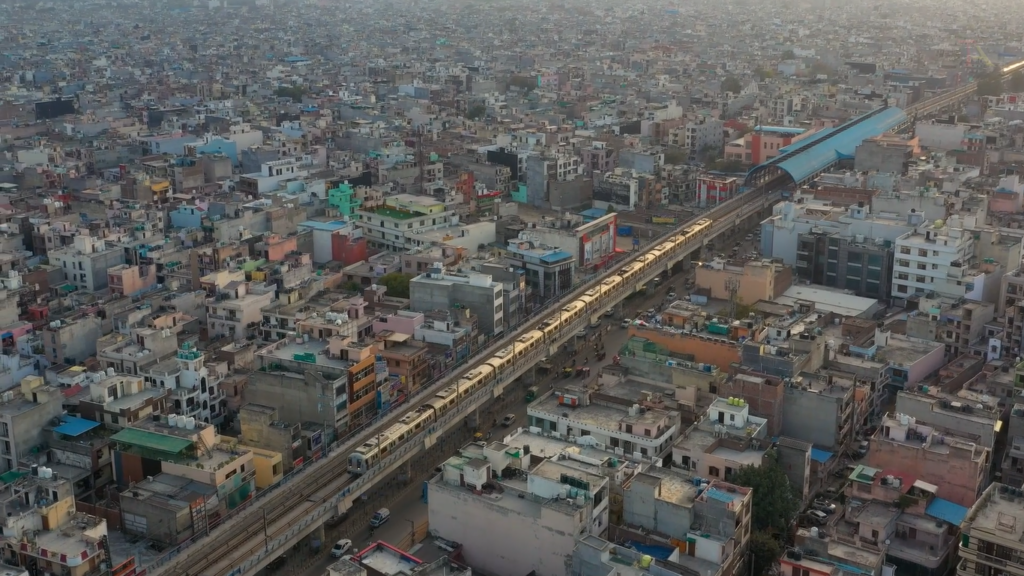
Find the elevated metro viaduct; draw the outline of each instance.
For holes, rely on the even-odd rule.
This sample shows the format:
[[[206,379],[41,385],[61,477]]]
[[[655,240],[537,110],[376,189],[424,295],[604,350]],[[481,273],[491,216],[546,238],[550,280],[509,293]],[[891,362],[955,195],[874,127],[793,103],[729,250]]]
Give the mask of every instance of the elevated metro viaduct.
[[[751,169],[746,176],[744,185],[748,187],[758,186],[781,175],[789,178],[794,186],[805,185],[843,160],[852,160],[857,146],[866,139],[888,132],[901,126],[907,118],[902,109],[891,107],[883,107],[871,111],[834,128],[822,130],[806,138],[781,149],[780,154],[771,160]]]

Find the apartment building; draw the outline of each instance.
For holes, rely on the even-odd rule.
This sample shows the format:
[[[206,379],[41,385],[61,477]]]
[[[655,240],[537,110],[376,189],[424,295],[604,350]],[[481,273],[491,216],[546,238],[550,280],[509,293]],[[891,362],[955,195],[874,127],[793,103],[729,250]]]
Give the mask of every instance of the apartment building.
[[[985,302],[952,300],[923,296],[918,299],[918,310],[908,315],[906,332],[907,336],[938,342],[944,345],[947,358],[957,358],[963,355],[970,354],[977,348],[978,354],[992,360],[999,359],[998,345],[995,352],[989,352],[989,325],[995,317],[995,304]]]
[[[100,291],[108,287],[108,270],[124,263],[124,251],[108,245],[106,240],[79,233],[74,238],[73,245],[53,250],[48,253],[51,263],[59,267],[64,275],[64,280],[76,289],[92,292]]]
[[[101,338],[97,344],[97,359],[102,370],[112,368],[118,373],[137,375],[143,370],[174,355],[178,347],[177,334],[170,329],[132,328],[129,335],[115,332]]]
[[[576,260],[572,253],[553,247],[540,245],[528,239],[533,235],[528,231],[520,232],[518,239],[509,239],[506,251],[508,260],[524,270],[526,283],[532,290],[535,299],[540,302],[545,302],[563,293],[573,285]]]
[[[0,508],[3,512],[3,539],[7,544],[2,555],[6,562],[26,568],[36,574],[61,574],[67,576],[96,576],[108,572],[106,552],[107,524],[104,519],[78,512],[72,487],[70,481],[46,467],[33,466],[29,474],[7,483],[0,490]]]
[[[258,282],[242,282],[232,281],[217,289],[214,297],[207,299],[206,305],[207,319],[207,330],[209,337],[227,337],[237,341],[246,339],[259,325],[262,319],[262,309],[273,302],[276,291],[275,285]]]
[[[219,425],[223,422],[225,415],[225,395],[220,385],[223,379],[229,374],[227,363],[222,361],[207,360],[206,355],[197,349],[192,342],[186,341],[181,344],[174,357],[144,370],[142,374],[147,385],[151,387],[168,391],[167,406],[170,411],[184,417],[190,417],[207,424]]]
[[[92,315],[52,321],[42,330],[40,336],[44,354],[51,364],[74,364],[84,361],[97,353],[97,343],[102,333],[101,325],[103,321],[98,317]]]
[[[1000,468],[1001,476],[1000,481],[1009,486],[1024,486],[1024,404],[1016,403],[1011,408],[1007,421],[1007,433],[1006,446]]]
[[[644,407],[616,397],[570,386],[563,386],[540,397],[528,406],[527,417],[529,425],[547,432],[555,432],[570,438],[590,436],[601,446],[625,455],[632,455],[638,459],[642,457],[661,457],[669,451],[680,429],[679,413],[668,410]]]
[[[156,287],[157,283],[157,275],[156,266],[147,264],[130,266],[122,264],[107,269],[107,283],[112,294],[131,297],[137,296]]]
[[[91,382],[88,387],[88,394],[79,398],[78,409],[83,418],[103,424],[110,430],[119,430],[136,422],[149,418],[154,414],[166,414],[169,394],[167,389],[148,384],[141,376],[117,375],[111,367],[102,378]]]
[[[412,279],[409,284],[410,298],[410,307],[413,311],[422,312],[456,307],[467,308],[477,316],[481,332],[490,335],[501,334],[505,328],[503,284],[493,281],[490,275],[474,273],[465,274],[461,273],[446,272],[442,265],[434,264],[427,274],[422,274]]]
[[[956,576],[969,576],[978,574],[991,575],[1003,574],[1014,575],[1024,574],[1024,545],[1018,532],[1024,527],[1024,492],[1019,488],[1006,484],[994,483],[989,485],[970,509],[960,526],[959,562],[956,568]]]
[[[459,217],[443,203],[430,197],[407,194],[398,194],[384,198],[384,206],[371,211],[359,209],[355,213],[358,219],[357,226],[362,229],[371,248],[399,252],[415,247],[414,241],[417,235],[425,231],[448,227],[459,223]]]
[[[870,442],[870,447],[865,463],[869,466],[883,470],[897,470],[937,486],[936,495],[961,506],[969,507],[975,503],[987,483],[991,451],[972,440],[946,431],[941,431],[914,418],[903,414],[885,416]]]
[[[191,418],[172,415],[141,420],[111,436],[114,447],[114,475],[118,486],[125,488],[143,481],[157,471],[187,479],[216,489],[217,505],[229,510],[236,508],[255,495],[255,469],[252,452],[228,441],[222,442],[214,427]],[[143,508],[135,514],[145,514]]]
[[[770,445],[767,436],[766,419],[750,415],[750,407],[743,399],[731,398],[716,398],[702,418],[682,433],[672,448],[672,461],[679,468],[701,478],[705,478],[732,481],[734,473],[744,466],[759,467]]]
[[[48,450],[49,461],[60,466],[60,474],[71,482],[76,500],[92,502],[106,497],[106,490],[113,481],[112,454],[109,436],[99,422],[69,415],[61,415],[59,419],[46,426],[44,433]]]
[[[710,298],[728,300],[732,298],[731,290],[735,286],[738,301],[745,304],[752,305],[761,300],[774,300],[792,286],[792,268],[770,260],[755,260],[740,262],[729,261],[721,258],[715,258],[710,261],[701,263],[695,270],[695,283],[697,287],[710,289]]]
[[[63,397],[58,389],[46,385],[43,379],[37,376],[28,376],[21,380],[20,389],[4,392],[0,398],[0,473],[19,469],[19,461],[39,447],[45,445],[44,427],[63,412],[62,401]]]
[[[902,300],[914,294],[927,294],[933,292],[946,297],[955,299],[982,300],[982,283],[978,275],[970,272],[969,264],[974,255],[974,245],[973,234],[961,227],[957,216],[952,216],[948,223],[941,220],[926,224],[921,218],[911,221],[920,221],[914,230],[896,238],[892,283],[892,296]]]
[[[805,233],[799,233],[796,266],[796,277],[812,283],[852,291],[859,296],[877,299],[887,299],[890,293],[894,253],[892,243],[882,238],[868,238],[864,235],[845,236],[837,232],[828,233],[813,229]]]

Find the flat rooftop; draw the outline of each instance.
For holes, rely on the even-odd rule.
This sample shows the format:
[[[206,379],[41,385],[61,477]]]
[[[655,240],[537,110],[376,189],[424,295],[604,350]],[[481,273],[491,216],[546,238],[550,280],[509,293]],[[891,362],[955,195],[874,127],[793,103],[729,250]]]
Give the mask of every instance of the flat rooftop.
[[[311,339],[307,342],[298,343],[293,339],[288,339],[286,344],[269,349],[265,348],[258,354],[268,358],[276,358],[284,361],[308,363],[312,366],[320,366],[332,368],[339,370],[346,370],[354,364],[354,362],[328,357],[329,340],[322,341]],[[306,360],[315,360],[310,363]]]
[[[971,526],[964,531],[982,530],[994,533],[1010,540],[1020,541],[1024,540],[1024,529],[1024,498],[1017,497],[999,493],[1001,488],[1007,488],[1001,484],[992,484],[986,489],[981,498],[972,506],[964,521]]]

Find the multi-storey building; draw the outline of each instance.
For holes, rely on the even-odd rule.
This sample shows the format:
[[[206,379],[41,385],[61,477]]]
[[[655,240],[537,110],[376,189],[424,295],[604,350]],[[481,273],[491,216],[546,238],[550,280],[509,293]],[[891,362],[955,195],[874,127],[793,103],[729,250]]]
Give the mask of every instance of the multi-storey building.
[[[73,245],[63,248],[50,251],[49,256],[51,262],[62,270],[66,282],[75,288],[89,292],[95,292],[108,288],[108,270],[124,263],[124,252],[114,247],[108,247],[106,240],[79,233],[74,238]]]
[[[1018,575],[1024,573],[1024,545],[1019,534],[1024,525],[1024,494],[1019,487],[1000,483],[992,483],[969,509],[960,526],[961,532],[959,550],[960,561],[956,568],[956,576],[991,575]]]
[[[22,379],[20,389],[4,392],[0,401],[0,471],[5,472],[18,469],[20,461],[38,447],[45,445],[44,427],[62,413],[62,396],[58,389],[46,385],[42,378],[34,375]]]
[[[970,260],[974,257],[974,242],[972,233],[961,226],[958,218],[953,215],[948,223],[941,220],[930,223],[920,222],[914,230],[896,238],[892,283],[892,294],[894,298],[903,299],[915,294],[927,294],[933,292],[952,299],[963,298],[982,301],[982,286],[981,275],[969,273]]]
[[[356,209],[357,225],[362,228],[371,248],[400,252],[413,247],[416,234],[458,224],[459,219],[453,210],[448,210],[444,203],[430,197],[407,194],[400,194],[385,198],[384,206],[371,211]]]
[[[169,395],[167,401],[169,410],[181,416],[193,418],[202,423],[217,425],[223,422],[225,414],[225,394],[220,388],[220,382],[228,375],[227,362],[207,361],[206,356],[190,342],[186,341],[181,345],[174,358],[157,364],[142,372],[147,384],[155,388],[169,390]]]
[[[446,272],[441,264],[437,264],[426,274],[422,274],[412,279],[409,284],[410,296],[410,306],[413,311],[424,312],[455,307],[469,308],[478,318],[482,332],[489,335],[500,334],[505,328],[503,286],[499,283],[493,281],[490,275],[473,273],[467,274]]]
[[[230,282],[218,288],[214,297],[207,299],[207,330],[210,337],[226,337],[236,340],[243,340],[255,332],[262,319],[262,309],[273,302],[277,286],[261,282]]]

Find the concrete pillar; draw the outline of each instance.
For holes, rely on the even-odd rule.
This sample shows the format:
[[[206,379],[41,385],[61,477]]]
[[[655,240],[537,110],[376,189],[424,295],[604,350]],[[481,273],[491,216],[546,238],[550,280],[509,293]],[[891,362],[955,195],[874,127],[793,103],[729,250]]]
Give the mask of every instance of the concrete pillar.
[[[476,429],[480,427],[481,422],[480,411],[479,407],[470,412],[467,416],[470,429]]]
[[[525,370],[520,377],[523,384],[527,387],[532,386],[536,381],[536,368],[537,367],[533,366]]]
[[[307,542],[310,547],[314,546],[319,542],[320,549],[327,545],[325,538],[325,529],[324,524],[320,524],[313,529],[313,530],[307,537]]]
[[[412,477],[412,458],[408,458],[399,468],[397,476],[399,483],[403,484],[407,484]]]

